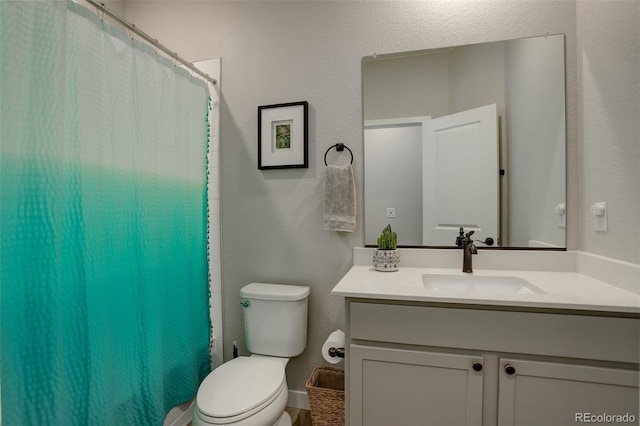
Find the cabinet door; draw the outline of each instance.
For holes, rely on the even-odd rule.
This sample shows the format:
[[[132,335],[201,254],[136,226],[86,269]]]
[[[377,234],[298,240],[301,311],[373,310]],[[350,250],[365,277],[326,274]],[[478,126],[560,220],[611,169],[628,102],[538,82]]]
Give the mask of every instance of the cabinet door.
[[[628,423],[632,415],[631,424],[638,424],[638,371],[608,368],[506,359],[502,358],[500,363],[501,367],[499,382],[499,415],[498,422],[500,426],[574,425],[580,423],[610,424],[615,423]],[[598,419],[599,415],[620,416],[628,415],[625,421],[621,418]]]
[[[482,403],[483,371],[474,371],[474,362],[479,370],[484,358],[464,355],[438,353],[357,345],[351,345],[349,355],[350,402],[349,425],[383,426],[482,425]]]

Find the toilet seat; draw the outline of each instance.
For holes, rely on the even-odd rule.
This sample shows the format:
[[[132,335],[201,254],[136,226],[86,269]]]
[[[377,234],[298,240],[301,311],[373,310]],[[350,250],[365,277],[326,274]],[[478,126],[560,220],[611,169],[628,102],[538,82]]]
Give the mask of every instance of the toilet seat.
[[[204,421],[213,424],[226,424],[235,423],[254,415],[271,404],[287,390],[284,367],[280,361],[254,357],[239,357],[220,366],[207,376],[199,388],[196,399],[198,414]]]

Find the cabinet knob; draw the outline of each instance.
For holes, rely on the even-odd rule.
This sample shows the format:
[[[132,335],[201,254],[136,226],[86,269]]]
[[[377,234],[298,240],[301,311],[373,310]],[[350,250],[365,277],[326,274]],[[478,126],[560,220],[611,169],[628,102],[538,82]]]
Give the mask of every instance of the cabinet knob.
[[[504,369],[505,373],[509,375],[513,375],[516,371],[515,367],[514,367],[510,364],[505,364]]]
[[[482,371],[483,367],[482,363],[481,363],[477,361],[473,361],[472,366],[473,370],[477,372]]]

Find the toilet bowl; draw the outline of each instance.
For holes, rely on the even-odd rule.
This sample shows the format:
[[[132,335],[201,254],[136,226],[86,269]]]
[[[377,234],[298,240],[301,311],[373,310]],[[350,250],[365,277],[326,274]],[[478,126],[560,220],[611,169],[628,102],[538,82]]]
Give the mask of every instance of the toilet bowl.
[[[249,426],[291,426],[291,420],[285,409],[288,398],[288,390],[285,373],[285,368],[289,358],[300,354],[306,346],[308,299],[310,287],[272,284],[253,283],[241,288],[247,348],[254,354],[249,357],[239,357],[223,364],[210,373],[199,387],[194,406],[192,422],[193,426],[218,425]]]
[[[193,426],[215,425],[254,426],[291,426],[291,421],[285,410],[288,397],[288,388],[286,383],[284,367],[287,359],[270,359],[266,357],[252,356],[237,358],[222,365],[207,376],[201,385],[196,398],[193,416]]]

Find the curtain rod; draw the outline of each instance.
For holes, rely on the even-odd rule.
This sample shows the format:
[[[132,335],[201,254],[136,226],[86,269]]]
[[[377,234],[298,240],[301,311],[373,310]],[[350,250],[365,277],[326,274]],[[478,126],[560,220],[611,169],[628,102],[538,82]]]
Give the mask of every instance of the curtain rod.
[[[163,51],[173,59],[184,65],[190,70],[194,72],[213,84],[217,85],[217,80],[202,71],[178,55],[178,53],[171,50],[162,44],[156,39],[153,38],[135,26],[135,24],[130,23],[116,14],[103,3],[95,0],[84,0],[99,9],[102,13],[107,15],[114,19],[131,31],[158,49]]]

